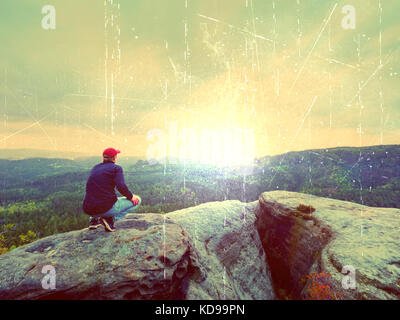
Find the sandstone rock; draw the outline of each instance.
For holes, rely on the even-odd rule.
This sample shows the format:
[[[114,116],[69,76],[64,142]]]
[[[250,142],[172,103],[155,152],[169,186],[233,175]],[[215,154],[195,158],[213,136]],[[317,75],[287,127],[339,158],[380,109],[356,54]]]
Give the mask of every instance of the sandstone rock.
[[[329,286],[337,299],[400,299],[400,209],[372,208],[349,202],[330,199],[295,192],[273,191],[263,193],[258,202],[242,203],[236,200],[208,203],[162,215],[158,214],[130,214],[124,219],[116,223],[117,232],[108,234],[101,228],[94,230],[85,229],[51,236],[13,250],[0,256],[0,299],[233,299],[265,300],[272,299],[301,299],[310,298],[306,289],[312,280],[303,281],[308,274],[324,272],[331,275]],[[54,266],[56,273],[56,289],[42,289],[43,269],[47,265]],[[341,285],[345,275],[341,273],[346,265],[356,269],[356,289],[346,289]]]
[[[108,234],[101,228],[94,230],[86,229],[50,236],[13,250],[6,254],[0,256],[0,299],[247,299],[270,299],[274,297],[268,271],[265,264],[265,255],[255,225],[254,203],[244,204],[238,201],[225,201],[205,204],[165,215],[155,214],[130,214],[124,219],[116,223],[117,232]],[[42,280],[46,275],[41,272],[46,265],[54,266],[56,273],[56,289],[42,289]]]
[[[183,299],[188,279],[199,280],[202,276],[196,260],[196,250],[192,247],[190,238],[180,226],[168,221],[164,225],[163,216],[156,214],[150,214],[117,221],[116,226],[118,231],[114,233],[106,233],[103,228],[92,230],[86,229],[50,236],[18,248],[0,257],[0,299],[169,299]],[[43,289],[41,282],[44,276],[41,269],[46,265],[52,265],[56,272],[56,290]],[[164,237],[172,250],[163,250]]]
[[[208,203],[194,207],[169,213],[167,217],[180,225],[190,234],[201,261],[207,271],[207,277],[205,281],[192,283],[188,291],[188,299],[232,299],[265,300],[274,299],[275,295],[271,284],[270,273],[265,261],[266,257],[255,224],[256,220],[255,211],[257,201],[246,204],[236,200]]]
[[[323,272],[331,274],[330,285],[337,299],[400,299],[400,209],[369,207],[349,202],[319,197],[295,192],[274,191],[263,193],[260,197],[257,209],[257,225],[267,256],[275,289],[280,298],[302,299],[306,297],[305,287],[309,282],[304,285],[301,281],[305,275],[315,272]],[[354,266],[356,273],[356,289],[343,289],[342,282],[345,275],[341,273],[344,266]],[[300,204],[312,206],[316,210],[309,215],[296,209]]]

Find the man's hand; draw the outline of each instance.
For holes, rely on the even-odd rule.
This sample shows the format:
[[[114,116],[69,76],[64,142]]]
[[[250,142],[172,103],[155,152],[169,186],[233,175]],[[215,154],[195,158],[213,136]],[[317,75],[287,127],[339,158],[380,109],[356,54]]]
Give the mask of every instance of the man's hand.
[[[134,206],[137,206],[139,204],[140,198],[139,196],[135,195],[134,194],[131,200]]]

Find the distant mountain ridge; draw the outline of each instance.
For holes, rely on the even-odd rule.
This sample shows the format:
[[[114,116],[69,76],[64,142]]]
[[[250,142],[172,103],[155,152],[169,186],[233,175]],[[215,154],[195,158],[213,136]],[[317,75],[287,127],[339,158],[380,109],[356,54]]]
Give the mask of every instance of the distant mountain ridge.
[[[101,159],[101,154],[97,155],[92,153],[80,152],[67,151],[51,150],[43,149],[23,148],[18,149],[0,149],[0,159],[15,160],[21,160],[35,158],[65,159],[81,161],[84,161],[92,159]],[[132,161],[132,158],[137,159],[143,159],[139,157],[127,156],[123,155],[124,158],[128,158]]]
[[[289,152],[281,155],[263,157],[254,161],[254,168],[247,174],[227,168],[199,165],[188,162],[175,164],[165,163],[151,164],[144,160],[135,157],[121,156],[117,161],[123,168],[127,185],[143,195],[142,199],[151,206],[161,206],[160,210],[168,212],[173,208],[181,208],[200,203],[230,199],[237,199],[245,202],[254,201],[261,192],[271,190],[285,190],[306,193],[380,207],[400,207],[400,145],[381,145],[364,147],[342,147],[327,149],[316,149]],[[32,199],[42,199],[48,195],[62,190],[70,192],[84,188],[90,169],[96,164],[102,162],[101,155],[71,159],[47,158],[33,158],[18,160],[0,159],[0,201],[4,203]],[[166,206],[171,201],[180,205]],[[85,192],[81,190],[76,194],[81,196]],[[49,189],[49,185],[55,186]]]
[[[38,149],[22,148],[20,149],[0,149],[0,159],[16,160],[20,160],[30,158],[52,158],[73,159],[79,157],[89,156],[85,153],[53,150]]]

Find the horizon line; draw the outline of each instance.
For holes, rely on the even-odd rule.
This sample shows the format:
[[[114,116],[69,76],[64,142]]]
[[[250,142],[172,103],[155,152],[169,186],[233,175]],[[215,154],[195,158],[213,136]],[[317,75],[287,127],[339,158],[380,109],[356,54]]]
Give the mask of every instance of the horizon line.
[[[77,151],[54,150],[50,149],[26,148],[0,148],[0,159],[7,160],[6,156],[1,154],[2,152],[7,151],[12,151],[12,150],[20,152],[29,151],[35,152],[56,153],[60,153],[60,156],[45,156],[47,155],[39,156],[34,155],[30,156],[20,156],[22,157],[15,156],[19,159],[14,159],[10,157],[10,161],[14,160],[19,160],[39,158],[60,159],[64,159],[73,160],[81,158],[98,157],[102,157],[102,154],[87,154]],[[390,146],[400,146],[400,144],[373,144],[375,145],[355,146],[341,146],[322,148],[314,148],[299,150],[288,150],[284,152],[275,154],[267,154],[253,158],[256,159],[261,159],[267,157],[272,157],[286,154],[292,152],[300,152],[318,150],[323,150],[345,148],[365,148],[369,147]],[[138,158],[138,160],[145,160],[146,156],[127,154],[129,155],[125,155],[121,152],[121,158]],[[75,156],[69,157],[62,157],[62,154],[76,154]],[[180,157],[167,156],[166,158],[176,159]]]

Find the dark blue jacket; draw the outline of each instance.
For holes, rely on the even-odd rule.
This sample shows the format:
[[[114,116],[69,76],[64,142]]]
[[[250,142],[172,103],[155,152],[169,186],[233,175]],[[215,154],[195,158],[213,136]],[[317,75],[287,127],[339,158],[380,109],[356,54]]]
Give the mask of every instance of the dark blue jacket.
[[[82,208],[85,213],[91,215],[103,213],[109,210],[117,200],[117,196],[114,190],[116,186],[119,192],[128,199],[131,200],[133,195],[126,185],[124,179],[122,167],[112,162],[103,162],[94,166],[91,171],[86,186],[86,194],[83,203]]]

